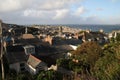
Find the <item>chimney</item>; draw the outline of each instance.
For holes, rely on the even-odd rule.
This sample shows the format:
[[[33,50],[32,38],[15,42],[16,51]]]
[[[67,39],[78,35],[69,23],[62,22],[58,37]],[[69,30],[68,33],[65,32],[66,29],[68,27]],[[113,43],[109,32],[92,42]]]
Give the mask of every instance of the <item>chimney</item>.
[[[49,42],[50,45],[52,45],[52,41],[53,39],[49,34],[45,39],[46,42]]]
[[[63,35],[62,34],[62,26],[60,26],[59,29],[59,36]]]
[[[28,28],[26,26],[25,30],[25,34],[29,33],[28,32]]]
[[[76,32],[74,38],[79,39],[79,34],[77,33]]]

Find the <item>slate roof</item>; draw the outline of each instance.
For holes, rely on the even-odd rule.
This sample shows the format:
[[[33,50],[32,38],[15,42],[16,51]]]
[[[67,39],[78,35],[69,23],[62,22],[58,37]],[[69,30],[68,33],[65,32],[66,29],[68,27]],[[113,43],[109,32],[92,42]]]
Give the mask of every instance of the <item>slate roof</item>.
[[[102,38],[107,35],[103,34],[105,33],[95,32],[89,32],[91,33],[84,32],[84,34],[83,38],[86,40],[93,38],[98,38],[96,37]]]
[[[15,40],[15,43],[20,44],[26,45],[31,44],[35,44],[36,45],[41,43],[42,41],[35,38],[33,39],[21,39]]]
[[[53,40],[53,45],[77,45],[82,43],[82,41],[78,39],[63,39],[58,37],[54,37]]]
[[[65,52],[72,51],[74,49],[69,45],[65,45],[67,44],[64,45],[60,45],[56,46],[57,50],[61,52]]]
[[[7,53],[14,52],[24,52],[24,47],[23,49],[22,45],[18,45],[14,46],[8,46],[6,47],[7,51]]]
[[[9,64],[20,62],[28,60],[27,59],[27,55],[23,52],[10,52],[6,54],[7,59]]]
[[[26,61],[27,60],[27,56],[24,51],[24,48],[20,45],[16,45],[18,46],[8,46],[6,47],[7,51],[7,53],[5,55],[7,59],[9,64],[16,63],[17,62]]]

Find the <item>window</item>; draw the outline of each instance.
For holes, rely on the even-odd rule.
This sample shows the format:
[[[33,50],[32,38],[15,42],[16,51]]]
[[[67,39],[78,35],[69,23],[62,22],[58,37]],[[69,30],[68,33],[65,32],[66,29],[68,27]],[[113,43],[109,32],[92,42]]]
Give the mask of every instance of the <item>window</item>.
[[[25,68],[20,68],[21,71],[25,71]]]
[[[30,54],[34,53],[34,48],[26,48],[26,52],[29,54],[32,53]]]
[[[25,63],[20,63],[20,69],[21,71],[25,71]]]
[[[33,46],[26,46],[24,47],[26,55],[33,54],[35,53],[35,47]]]
[[[24,63],[20,63],[20,67],[25,67],[25,64]]]
[[[34,48],[29,48],[29,52],[34,52]]]

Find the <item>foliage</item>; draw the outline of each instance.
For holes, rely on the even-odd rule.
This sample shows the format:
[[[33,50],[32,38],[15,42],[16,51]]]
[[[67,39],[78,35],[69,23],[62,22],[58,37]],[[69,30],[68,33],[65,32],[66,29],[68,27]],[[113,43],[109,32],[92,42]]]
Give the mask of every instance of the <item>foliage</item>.
[[[120,79],[119,75],[120,73],[119,69],[120,71],[120,66],[118,58],[117,60],[114,54],[107,52],[109,53],[104,54],[106,55],[102,57],[96,62],[94,69],[94,72],[93,72],[95,76],[101,80],[118,80],[118,77]]]
[[[120,60],[120,45],[118,45],[115,49],[116,54],[116,58]]]
[[[110,40],[111,43],[114,43],[115,41],[116,40],[112,37]]]
[[[92,73],[91,72],[91,71],[94,66],[95,62],[100,58],[102,54],[102,50],[101,48],[97,43],[93,42],[85,42],[87,43],[83,43],[77,50],[72,52],[73,54],[73,56],[69,59],[58,59],[57,62],[58,66],[60,66],[69,70],[71,70],[75,72],[74,75],[74,76],[78,76],[76,75],[78,74],[82,76],[85,75],[83,76],[87,76]]]
[[[72,60],[70,59],[65,59],[61,58],[57,60],[57,65],[63,67],[67,69],[71,69],[71,68],[69,64],[70,64]]]
[[[98,79],[103,80],[119,80],[120,79],[119,74],[120,76],[120,63],[119,65],[120,60],[119,55],[120,57],[120,43],[118,43],[114,42],[115,43],[111,42],[113,43],[110,43],[104,46],[103,48],[104,52],[103,53],[104,55],[97,60],[99,61],[96,61],[96,63],[94,67],[94,70],[93,75],[97,77]]]
[[[113,36],[110,40],[110,42],[113,43],[118,42],[116,43],[120,42],[120,33],[117,33],[117,36],[114,38]]]
[[[105,55],[105,52],[112,53],[114,54],[117,59],[120,59],[120,43],[110,43],[108,44],[103,47],[104,53]]]
[[[73,52],[74,55],[70,58],[72,59],[62,59],[59,61],[59,65],[66,68],[74,71],[76,76],[76,74],[76,73],[80,75],[79,79],[84,79],[82,80],[89,78],[90,80],[94,79],[95,80],[120,80],[120,76],[119,78],[120,72],[120,63],[119,65],[120,59],[120,44],[118,41],[117,43],[115,42],[110,43],[103,46],[101,50],[101,47],[99,45],[94,42],[85,42],[87,43],[83,43],[77,50]],[[78,77],[74,77],[76,78]]]
[[[62,74],[59,73],[55,71],[51,70],[49,71],[42,71],[38,73],[34,79],[35,80],[53,80],[57,79],[58,80],[62,80]]]
[[[118,33],[116,37],[116,41],[119,42],[120,42],[120,33]]]
[[[81,61],[86,64],[89,64],[91,67],[94,66],[95,62],[102,54],[102,50],[100,46],[95,42],[87,42],[85,43],[84,43],[74,52],[75,56],[75,58],[79,60],[80,61]]]
[[[6,80],[33,80],[33,76],[29,73],[28,72],[20,73],[16,73],[16,71],[15,70],[11,70],[7,73],[6,78]]]
[[[86,65],[80,62],[77,63],[72,60],[74,59],[65,59],[61,58],[63,59],[58,59],[57,61],[57,65],[64,68],[68,70],[72,70],[77,72],[81,72],[82,70],[85,66]],[[83,66],[84,66],[84,67],[83,68]]]

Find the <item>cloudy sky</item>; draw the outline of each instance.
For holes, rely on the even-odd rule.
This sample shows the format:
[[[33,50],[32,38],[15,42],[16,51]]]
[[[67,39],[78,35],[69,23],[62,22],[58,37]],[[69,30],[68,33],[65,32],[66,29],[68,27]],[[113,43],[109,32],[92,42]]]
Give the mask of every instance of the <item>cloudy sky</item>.
[[[0,0],[0,19],[2,19],[2,21],[8,23],[25,24],[120,24],[120,0]]]

